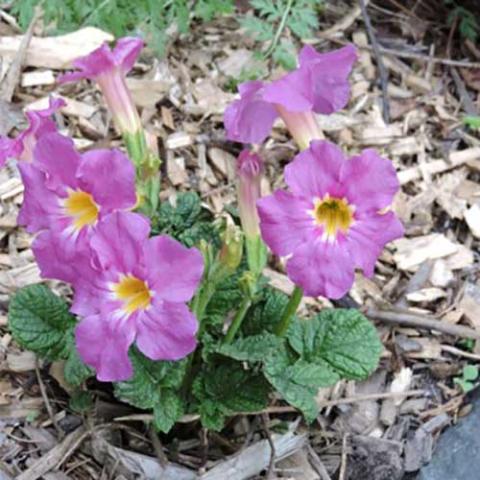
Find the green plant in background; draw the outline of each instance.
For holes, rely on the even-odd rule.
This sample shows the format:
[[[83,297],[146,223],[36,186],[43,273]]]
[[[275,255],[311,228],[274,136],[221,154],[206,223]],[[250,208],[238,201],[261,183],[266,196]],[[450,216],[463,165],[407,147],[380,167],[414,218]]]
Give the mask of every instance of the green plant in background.
[[[454,383],[460,386],[463,392],[466,393],[470,392],[475,386],[474,382],[478,379],[479,374],[479,370],[477,366],[473,365],[467,365],[463,367],[462,376],[454,378]]]
[[[466,116],[462,119],[463,123],[472,129],[476,130],[480,128],[480,116],[470,115],[472,116]]]
[[[444,4],[448,7],[451,7],[448,17],[448,24],[451,26],[454,22],[458,21],[458,30],[463,38],[476,42],[480,31],[480,25],[478,22],[476,13],[473,12],[463,6],[459,5],[456,0],[444,0]]]
[[[69,32],[84,26],[94,26],[110,32],[118,37],[129,34],[142,34],[156,53],[163,56],[168,39],[168,30],[174,25],[180,33],[187,33],[193,20],[211,21],[215,16],[234,13],[234,0],[140,0],[133,2],[129,0],[85,0],[81,2],[77,0],[17,0],[13,4],[11,13],[16,16],[22,29],[26,29],[31,21],[35,5],[41,5],[44,15],[43,19],[48,34],[59,34]],[[289,31],[294,39],[310,38],[318,25],[318,12],[325,0],[252,0],[250,4],[253,10],[252,14],[244,15],[239,18],[240,23],[255,40],[265,44],[265,48],[259,53],[262,58],[273,58],[274,62],[287,69],[294,69],[296,50],[293,40],[285,37],[285,30]],[[244,74],[250,79],[262,76],[266,73],[260,70]]]
[[[167,29],[175,26],[182,33],[186,33],[192,20],[198,19],[209,22],[215,15],[232,13],[234,9],[234,0],[200,0],[194,2],[187,0],[125,0],[18,0],[13,3],[12,14],[17,16],[21,28],[26,29],[32,18],[35,5],[41,5],[44,15],[43,19],[49,34],[57,34],[72,31],[86,25],[95,26],[110,32],[116,36],[120,36],[128,34],[143,34],[157,54],[163,55],[168,38]]]
[[[290,31],[293,37],[300,39],[311,37],[318,24],[318,10],[324,4],[323,0],[251,0],[250,4],[255,10],[253,15],[246,16],[239,21],[245,29],[258,41],[266,44],[266,49],[260,53],[265,58],[273,57],[274,61],[287,69],[293,69],[296,65],[296,50],[293,42],[283,36],[286,29]]]

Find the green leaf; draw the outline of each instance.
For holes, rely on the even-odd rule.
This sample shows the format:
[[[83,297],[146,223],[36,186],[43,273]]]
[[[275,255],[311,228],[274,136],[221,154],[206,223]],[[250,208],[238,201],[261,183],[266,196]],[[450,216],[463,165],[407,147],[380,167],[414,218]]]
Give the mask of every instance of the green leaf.
[[[130,380],[123,382],[115,383],[115,395],[121,400],[142,409],[152,409],[160,401],[165,389],[170,390],[178,389],[181,385],[185,373],[186,363],[185,359],[177,362],[159,361],[153,361],[144,356],[133,347],[129,353],[134,369],[134,375]]]
[[[11,299],[8,316],[10,329],[15,340],[23,347],[51,360],[67,358],[76,321],[75,317],[69,313],[69,308],[65,301],[57,296],[43,284],[36,284],[21,289]]]
[[[94,375],[94,371],[88,366],[83,363],[78,354],[78,352],[75,346],[72,341],[69,351],[68,357],[65,363],[64,370],[64,377],[67,383],[75,387],[79,386],[89,378]]]
[[[199,411],[203,425],[207,428],[218,430],[222,428],[225,416],[231,415],[238,412],[245,412],[261,410],[267,405],[270,388],[263,376],[251,370],[245,370],[241,364],[232,361],[223,364],[211,365],[194,380],[193,392],[199,403]]]
[[[463,369],[463,379],[469,381],[474,381],[478,378],[479,374],[479,370],[477,366],[473,365],[466,365]]]
[[[202,240],[219,245],[219,237],[216,229],[212,222],[214,218],[209,211],[202,207],[200,199],[196,193],[190,192],[178,193],[175,205],[167,201],[162,203],[159,208],[158,213],[153,219],[152,233],[156,234],[161,233],[170,235],[185,245],[189,247],[196,245]]]
[[[93,404],[93,398],[92,393],[87,391],[77,390],[71,396],[69,402],[69,407],[75,412],[82,414],[91,411]]]
[[[254,362],[267,360],[272,355],[276,353],[279,349],[283,347],[283,339],[280,338],[270,333],[265,333],[236,340],[234,343],[221,345],[217,350],[218,353],[236,360]]]
[[[172,390],[168,389],[162,390],[158,400],[153,409],[154,417],[154,423],[157,429],[167,434],[176,422],[184,413],[184,405],[182,400],[178,394]]]
[[[462,121],[463,121],[463,123],[473,129],[479,129],[480,127],[480,116],[465,116]]]
[[[274,331],[288,302],[288,296],[281,292],[269,286],[262,287],[262,296],[249,311],[246,316],[242,329],[246,335],[252,335],[259,334],[266,331],[270,332]]]
[[[315,400],[317,394],[320,387],[326,387],[335,384],[339,379],[338,375],[325,363],[309,363],[303,360],[296,361],[293,365],[289,365],[281,355],[270,358],[265,365],[264,372],[266,377],[269,381],[288,403],[301,410],[308,422],[314,421],[318,413],[318,407]]]
[[[289,331],[288,338],[291,346],[300,356],[304,360],[311,363],[326,363],[343,378],[358,380],[364,379],[377,368],[382,349],[382,345],[375,328],[358,310],[350,309],[329,309],[321,311],[314,319],[298,320],[293,323]]]
[[[280,65],[287,70],[293,70],[297,66],[296,51],[294,46],[289,42],[282,41],[275,49],[272,56],[275,61]]]

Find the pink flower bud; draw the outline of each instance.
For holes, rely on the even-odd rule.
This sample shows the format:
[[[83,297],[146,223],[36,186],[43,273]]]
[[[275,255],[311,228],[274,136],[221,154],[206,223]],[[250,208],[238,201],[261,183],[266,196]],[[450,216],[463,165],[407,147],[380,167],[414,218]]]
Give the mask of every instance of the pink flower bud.
[[[263,162],[260,156],[245,149],[240,154],[237,160],[238,186],[238,199],[241,222],[244,231],[247,238],[260,236],[259,219],[256,206],[256,202],[260,197],[260,182],[264,167]]]

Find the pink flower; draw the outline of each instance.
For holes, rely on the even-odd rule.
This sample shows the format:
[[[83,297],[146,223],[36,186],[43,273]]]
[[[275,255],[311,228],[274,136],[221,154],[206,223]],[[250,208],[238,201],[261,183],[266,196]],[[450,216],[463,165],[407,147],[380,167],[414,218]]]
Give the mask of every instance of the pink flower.
[[[120,133],[134,133],[141,129],[141,122],[129,91],[126,85],[126,75],[132,68],[144,44],[141,39],[133,37],[124,37],[119,40],[113,50],[105,43],[88,55],[77,59],[73,62],[73,66],[79,70],[60,76],[58,80],[61,83],[76,81],[86,78],[97,82],[113,116]]]
[[[64,99],[50,97],[49,102],[49,107],[42,110],[30,110],[25,113],[28,120],[29,126],[14,139],[4,137],[0,138],[0,166],[4,166],[5,161],[9,158],[31,162],[34,148],[38,139],[45,134],[57,131],[56,123],[51,118],[52,114],[65,105]]]
[[[299,57],[299,67],[281,78],[268,84],[260,81],[245,82],[239,86],[240,98],[227,108],[224,119],[227,136],[231,140],[247,143],[261,143],[269,133],[276,118],[280,115],[301,148],[306,148],[312,139],[318,138],[321,134],[312,113],[330,114],[342,108],[347,104],[350,92],[348,77],[356,57],[356,50],[351,44],[344,48],[323,54],[317,53],[313,47],[305,46],[301,51]]]
[[[178,360],[192,352],[196,345],[197,321],[186,305],[197,289],[203,273],[203,261],[201,253],[197,249],[184,247],[180,243],[165,235],[149,238],[150,228],[149,221],[141,215],[124,212],[115,212],[104,218],[91,238],[91,247],[95,257],[94,266],[74,284],[76,290],[72,311],[84,317],[76,329],[76,341],[79,353],[83,361],[96,369],[98,379],[104,381],[127,380],[132,374],[132,366],[128,357],[129,347],[135,342],[139,350],[152,360]]]
[[[21,163],[19,165],[25,187],[24,200],[18,219],[19,223],[27,226],[28,231],[35,232],[45,229],[49,229],[66,251],[66,255],[73,258],[79,250],[83,250],[88,239],[95,227],[102,218],[115,210],[132,208],[136,202],[134,167],[126,156],[118,150],[93,150],[81,155],[75,149],[72,140],[57,133],[49,133],[40,138],[35,148],[33,164]],[[43,259],[39,258],[40,267],[43,268]]]
[[[391,203],[399,185],[395,170],[390,161],[381,157],[372,149],[365,150],[359,155],[346,159],[340,149],[330,142],[314,140],[308,149],[298,154],[285,170],[285,179],[290,191],[277,190],[273,195],[260,199],[257,203],[259,210],[261,231],[264,240],[274,253],[281,256],[290,256],[287,265],[287,272],[292,281],[302,288],[307,296],[322,295],[334,299],[342,297],[353,285],[355,268],[362,269],[365,275],[372,276],[377,258],[386,243],[403,235],[403,227],[393,212],[383,212]]]

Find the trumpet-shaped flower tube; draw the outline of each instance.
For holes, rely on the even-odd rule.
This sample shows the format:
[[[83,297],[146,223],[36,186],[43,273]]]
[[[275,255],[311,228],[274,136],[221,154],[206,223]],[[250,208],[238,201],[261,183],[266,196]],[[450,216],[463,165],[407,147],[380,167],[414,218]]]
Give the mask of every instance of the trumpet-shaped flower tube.
[[[265,245],[261,239],[258,213],[256,203],[261,196],[260,187],[260,183],[264,168],[263,161],[260,156],[245,149],[240,154],[237,160],[237,173],[238,177],[237,186],[237,190],[239,210],[242,227],[245,234],[245,241],[247,253],[247,259],[250,271],[257,275],[261,273],[267,261],[267,253]]]
[[[307,296],[323,296],[335,299],[342,297],[353,285],[355,268],[360,268],[368,277],[373,275],[375,262],[386,243],[403,235],[403,227],[393,212],[387,211],[399,186],[395,170],[390,161],[381,157],[371,148],[350,159],[345,158],[341,150],[332,143],[324,141],[313,141],[309,148],[296,156],[293,162],[285,168],[285,179],[290,191],[279,190],[257,202],[263,239],[275,254],[288,257],[287,272],[292,281],[304,290]]]
[[[83,317],[75,332],[77,347],[83,361],[96,369],[98,379],[104,381],[127,380],[132,374],[132,366],[128,357],[128,349],[134,342],[140,351],[153,360],[178,360],[192,352],[196,345],[197,320],[186,305],[196,291],[203,273],[203,257],[196,248],[186,248],[174,239],[164,235],[149,238],[150,228],[149,221],[143,216],[127,212],[114,212],[103,219],[92,236],[90,243],[95,260],[92,268],[83,272],[74,286],[76,291],[72,311]]]
[[[141,39],[133,37],[124,37],[118,41],[113,51],[106,43],[89,54],[74,61],[73,66],[78,70],[59,77],[58,82],[63,83],[75,81],[86,78],[97,82],[112,114],[116,125],[121,134],[134,134],[142,129],[138,113],[126,84],[126,75],[132,68],[144,45]]]
[[[347,104],[350,92],[348,77],[356,57],[356,50],[351,44],[344,48],[323,54],[318,53],[312,46],[306,46],[300,51],[298,68],[279,79],[270,83],[258,81],[245,82],[239,86],[240,99],[232,103],[225,112],[224,120],[227,136],[231,140],[247,143],[260,143],[267,137],[276,118],[280,116],[296,141],[302,149],[307,148],[311,140],[322,138],[322,134],[315,120],[314,113],[330,114],[342,108]]]

